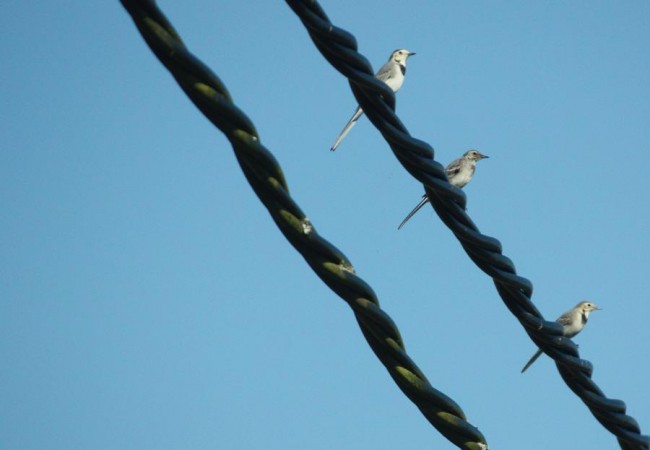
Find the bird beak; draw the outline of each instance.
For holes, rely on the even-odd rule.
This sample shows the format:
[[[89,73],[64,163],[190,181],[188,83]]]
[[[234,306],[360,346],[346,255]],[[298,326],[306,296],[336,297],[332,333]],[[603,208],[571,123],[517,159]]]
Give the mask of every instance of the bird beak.
[[[410,52],[409,55],[410,56],[416,55],[416,53],[414,52]]]
[[[489,156],[481,154],[481,159],[489,159]]]

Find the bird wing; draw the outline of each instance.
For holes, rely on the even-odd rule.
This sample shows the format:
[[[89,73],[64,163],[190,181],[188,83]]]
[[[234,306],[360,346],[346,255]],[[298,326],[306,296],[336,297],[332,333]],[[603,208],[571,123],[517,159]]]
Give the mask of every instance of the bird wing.
[[[572,320],[571,313],[574,311],[570,311],[561,315],[556,321],[558,323],[562,325],[562,326],[566,326],[571,324]]]
[[[563,335],[566,337],[571,338],[577,335],[584,327],[587,322],[587,316],[580,308],[575,308],[561,315],[556,321],[563,326]]]
[[[462,166],[461,164],[462,160],[463,159],[459,158],[451,162],[446,168],[446,174],[448,179],[452,178],[455,175],[459,172]]]
[[[385,82],[387,80],[393,77],[393,69],[396,63],[392,62],[394,61],[390,61],[386,63],[376,72],[375,77],[380,80]]]
[[[402,228],[410,218],[422,208],[429,200],[428,195],[424,194],[421,200],[415,207],[403,220],[398,227],[398,230]]]
[[[363,114],[363,111],[359,105],[353,115],[340,133],[331,147],[331,151],[335,151],[342,141],[347,135],[358,120]]]

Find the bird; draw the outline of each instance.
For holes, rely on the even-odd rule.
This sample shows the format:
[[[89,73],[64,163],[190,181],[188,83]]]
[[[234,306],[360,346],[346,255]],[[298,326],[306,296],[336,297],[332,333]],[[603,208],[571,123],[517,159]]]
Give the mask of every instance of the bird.
[[[558,323],[563,326],[563,337],[572,338],[582,331],[586,324],[589,316],[592,311],[601,310],[596,304],[588,301],[583,301],[579,303],[572,309],[562,314],[556,321]],[[537,360],[542,353],[542,350],[538,349],[537,351],[526,364],[520,372],[523,373]]]
[[[391,88],[393,92],[397,92],[401,87],[404,81],[406,70],[406,62],[409,57],[415,55],[415,53],[405,49],[398,49],[393,52],[388,60],[378,71],[375,76],[378,80],[382,81]],[[353,115],[336,139],[330,150],[334,152],[362,115],[364,110],[358,105]]]
[[[470,182],[475,172],[477,162],[482,159],[490,158],[476,150],[469,150],[459,158],[451,162],[446,168],[446,175],[450,184],[461,189]],[[422,208],[429,200],[427,194],[424,194],[421,200],[398,226],[398,230],[402,228],[410,218]]]

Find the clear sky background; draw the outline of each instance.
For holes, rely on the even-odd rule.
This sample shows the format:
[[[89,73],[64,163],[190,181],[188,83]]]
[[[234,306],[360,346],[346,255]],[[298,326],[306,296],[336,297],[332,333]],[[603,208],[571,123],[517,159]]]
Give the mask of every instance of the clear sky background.
[[[336,449],[453,448],[400,392],[366,344],[348,306],[325,287],[281,235],[241,173],[227,140],[197,111],[148,48],[119,2],[32,2],[8,0],[0,17],[2,64],[0,91],[0,448],[9,450],[134,449]],[[398,114],[413,136],[429,142],[444,165],[471,147],[490,155],[466,189],[469,213],[482,232],[498,238],[520,273],[534,282],[534,302],[549,320],[586,298],[601,306],[577,340],[583,357],[595,364],[594,379],[609,397],[623,399],[645,433],[650,434],[650,177],[650,5],[647,1],[481,2],[420,0],[407,2],[323,0],[322,4],[334,23],[352,32],[376,70],[397,47],[416,51],[398,99]],[[218,2],[199,0],[159,3],[190,49],[219,75],[284,169],[292,193],[320,233],[346,253],[399,327],[409,353],[435,386],[458,402],[494,449],[618,448],[614,438],[563,383],[550,359],[543,357],[523,376],[519,371],[536,348],[497,295],[491,279],[477,269],[429,207],[399,232],[396,227],[424,191],[401,167],[377,131],[364,117],[334,154],[328,148],[356,107],[346,81],[320,56],[297,17],[284,2]]]

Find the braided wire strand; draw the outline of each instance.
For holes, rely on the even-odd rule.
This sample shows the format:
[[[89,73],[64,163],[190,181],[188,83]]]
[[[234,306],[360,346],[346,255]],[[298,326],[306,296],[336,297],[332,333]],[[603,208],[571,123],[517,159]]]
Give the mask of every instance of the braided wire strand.
[[[355,273],[351,263],[336,247],[320,236],[290,195],[280,167],[272,155],[261,143],[253,124],[244,113],[235,106],[225,86],[213,72],[190,53],[170,23],[152,0],[121,0],[122,4],[131,16],[144,39],[159,60],[171,73],[185,93],[202,113],[225,134],[234,149],[236,157],[247,179],[280,230],[327,286],[346,301],[352,309],[364,336],[375,354],[386,368],[397,385],[436,429],[459,448],[470,450],[484,450],[488,448],[485,438],[479,430],[468,422],[462,408],[443,393],[433,388],[425,376],[407,354],[398,329],[389,316],[380,307],[373,289]]]
[[[454,234],[467,254],[479,268],[493,279],[498,293],[511,313],[517,318],[535,344],[554,360],[562,378],[568,386],[586,405],[598,421],[616,437],[622,450],[650,449],[650,436],[641,435],[639,424],[627,414],[624,401],[608,399],[591,378],[593,368],[591,362],[579,358],[577,346],[569,339],[562,336],[562,327],[555,322],[546,321],[531,300],[533,288],[531,282],[517,274],[513,262],[502,254],[502,247],[497,239],[481,234],[466,212],[466,196],[461,190],[449,184],[442,165],[435,161],[433,148],[427,143],[412,137],[394,112],[395,96],[389,87],[375,78],[368,60],[357,52],[356,40],[350,33],[333,25],[315,0],[285,0],[306,28],[316,47],[334,68],[348,78],[353,94],[370,120],[388,142],[398,160],[411,175],[422,183],[433,207],[439,217]]]

